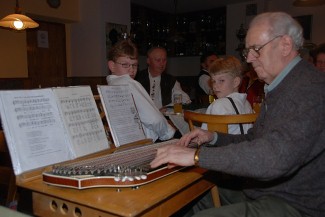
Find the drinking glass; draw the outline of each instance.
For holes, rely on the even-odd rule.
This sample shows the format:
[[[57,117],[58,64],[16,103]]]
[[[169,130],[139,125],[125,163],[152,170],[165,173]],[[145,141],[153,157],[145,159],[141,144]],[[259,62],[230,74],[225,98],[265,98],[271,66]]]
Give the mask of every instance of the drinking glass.
[[[264,96],[262,95],[258,95],[254,97],[253,100],[253,110],[256,112],[254,113],[259,113],[260,111],[261,106],[264,99]]]
[[[214,92],[213,90],[209,90],[209,102],[210,104],[215,101]]]
[[[182,95],[180,94],[174,94],[173,97],[174,108],[174,112],[175,114],[179,114],[182,113]]]

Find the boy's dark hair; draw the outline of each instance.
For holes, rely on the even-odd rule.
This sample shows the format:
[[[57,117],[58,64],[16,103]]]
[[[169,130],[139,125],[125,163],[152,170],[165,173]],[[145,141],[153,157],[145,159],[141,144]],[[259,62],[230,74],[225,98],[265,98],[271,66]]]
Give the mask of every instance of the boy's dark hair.
[[[213,55],[217,56],[216,52],[212,51],[206,51],[208,52],[205,52],[201,55],[200,59],[200,63],[204,63],[208,57]]]

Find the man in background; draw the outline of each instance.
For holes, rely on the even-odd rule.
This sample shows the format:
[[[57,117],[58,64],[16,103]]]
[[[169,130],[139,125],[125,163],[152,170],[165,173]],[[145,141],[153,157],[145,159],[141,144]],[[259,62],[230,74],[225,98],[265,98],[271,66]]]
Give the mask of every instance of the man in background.
[[[172,103],[174,94],[182,94],[182,103],[185,104],[191,103],[190,97],[182,89],[179,82],[177,81],[175,77],[165,72],[166,68],[167,60],[167,52],[164,48],[160,47],[154,47],[149,49],[147,53],[147,60],[148,68],[139,72],[136,76],[135,79],[142,84],[142,85],[146,90],[157,107],[158,109],[162,109],[163,107],[168,105]]]

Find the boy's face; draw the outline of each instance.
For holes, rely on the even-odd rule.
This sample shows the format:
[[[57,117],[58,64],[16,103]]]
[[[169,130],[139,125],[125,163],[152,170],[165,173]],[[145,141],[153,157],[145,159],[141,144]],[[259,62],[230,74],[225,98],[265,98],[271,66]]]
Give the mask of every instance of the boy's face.
[[[235,78],[228,73],[223,73],[225,74],[212,75],[211,77],[214,94],[219,98],[223,98],[234,92],[238,92],[238,88],[240,83],[240,79],[239,77],[235,77]]]
[[[132,79],[134,79],[136,75],[138,66],[138,60],[136,59],[132,59],[128,57],[120,57],[115,61],[111,61],[113,60],[108,61],[108,66],[113,75],[115,75],[119,76],[128,74]]]

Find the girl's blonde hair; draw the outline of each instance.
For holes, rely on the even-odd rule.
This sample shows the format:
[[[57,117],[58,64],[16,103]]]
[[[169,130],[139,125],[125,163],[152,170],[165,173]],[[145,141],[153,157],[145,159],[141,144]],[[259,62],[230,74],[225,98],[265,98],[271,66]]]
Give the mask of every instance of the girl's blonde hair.
[[[217,75],[227,73],[234,77],[242,77],[242,72],[243,68],[241,63],[240,60],[233,56],[227,56],[227,57],[216,59],[210,66],[208,70],[210,75],[210,76],[215,75]]]

